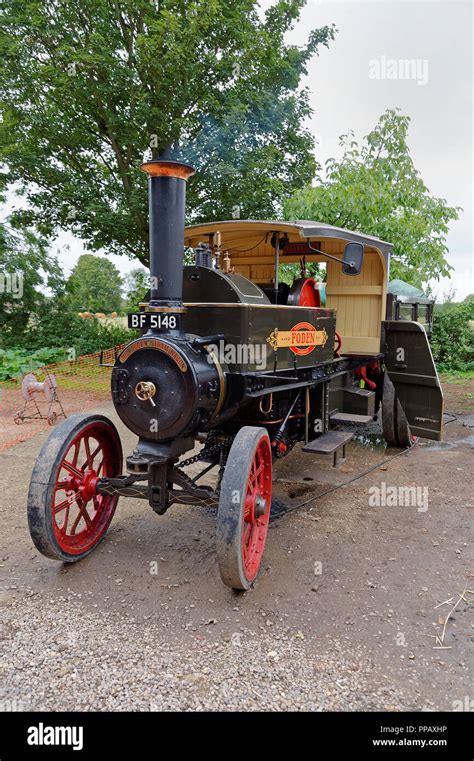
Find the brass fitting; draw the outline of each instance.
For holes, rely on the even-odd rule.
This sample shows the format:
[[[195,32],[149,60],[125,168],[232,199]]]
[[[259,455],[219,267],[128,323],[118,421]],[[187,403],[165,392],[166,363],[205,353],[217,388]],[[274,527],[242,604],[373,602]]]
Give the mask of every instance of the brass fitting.
[[[149,381],[140,381],[135,388],[135,393],[138,398],[143,401],[150,400],[153,406],[156,406],[152,398],[156,393],[156,387],[154,383]]]

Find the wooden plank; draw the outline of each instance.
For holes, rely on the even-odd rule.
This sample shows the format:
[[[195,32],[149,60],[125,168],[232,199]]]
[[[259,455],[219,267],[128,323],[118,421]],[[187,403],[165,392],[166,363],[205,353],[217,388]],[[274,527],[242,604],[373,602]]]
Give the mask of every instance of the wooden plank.
[[[331,285],[326,287],[326,291],[327,295],[369,296],[382,294],[382,285],[359,285],[355,282],[354,285]],[[353,277],[355,281],[357,276]]]
[[[380,352],[380,337],[366,336],[351,336],[347,334],[343,336],[342,345],[342,354],[349,353],[365,354],[378,353]]]

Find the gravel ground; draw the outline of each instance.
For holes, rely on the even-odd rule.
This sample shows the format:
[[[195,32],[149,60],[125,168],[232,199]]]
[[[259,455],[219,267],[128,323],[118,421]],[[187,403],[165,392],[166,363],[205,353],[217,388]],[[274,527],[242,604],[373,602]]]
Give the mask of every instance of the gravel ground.
[[[271,523],[262,573],[253,590],[236,595],[220,583],[215,556],[215,517],[212,511],[176,506],[160,518],[141,500],[122,500],[105,542],[81,563],[65,566],[38,555],[28,535],[25,507],[30,473],[44,434],[0,454],[0,514],[3,528],[0,540],[3,622],[2,695],[0,706],[8,710],[252,710],[450,710],[472,692],[473,621],[470,606],[463,600],[447,624],[444,651],[433,648],[450,604],[438,605],[459,595],[474,577],[469,544],[473,504],[472,431],[460,416],[446,427],[447,442],[441,446],[422,443],[409,453],[388,461],[373,473]],[[377,445],[376,436],[350,445],[348,461],[335,470],[326,461],[295,451],[276,467],[275,495],[291,505],[346,482],[391,455]],[[429,488],[429,509],[423,513],[412,507],[369,507],[369,487],[382,484],[417,485]],[[461,416],[472,412],[473,385],[446,387],[446,410]],[[122,428],[125,452],[131,451],[135,439]],[[114,417],[110,405],[100,410]]]
[[[305,635],[286,626],[285,621],[266,618],[265,624],[278,625],[276,634],[236,625],[232,634],[182,638],[164,636],[160,629],[171,625],[172,620],[152,617],[145,623],[120,614],[100,614],[100,632],[97,614],[85,612],[72,591],[69,597],[44,604],[30,589],[28,605],[23,604],[21,614],[28,619],[28,627],[7,625],[7,634],[14,637],[15,647],[9,658],[9,700],[23,703],[23,710],[57,711],[61,710],[136,711],[165,710],[278,710],[395,710],[407,708],[387,676],[380,673],[364,648],[351,648],[336,640],[321,643],[320,652],[310,653],[304,641]],[[68,602],[68,614],[58,613],[57,604]]]

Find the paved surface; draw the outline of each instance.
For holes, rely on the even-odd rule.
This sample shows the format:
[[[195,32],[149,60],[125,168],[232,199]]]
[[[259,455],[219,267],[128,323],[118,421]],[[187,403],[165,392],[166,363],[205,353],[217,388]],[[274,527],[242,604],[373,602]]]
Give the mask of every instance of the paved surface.
[[[44,434],[0,454],[1,567],[3,615],[3,709],[44,710],[236,709],[241,710],[434,710],[459,708],[472,694],[473,619],[467,602],[462,600],[446,624],[442,650],[435,647],[447,614],[465,588],[474,589],[472,554],[469,544],[473,510],[473,431],[458,418],[447,425],[445,445],[422,444],[396,458],[378,445],[376,434],[348,446],[348,461],[335,471],[326,460],[296,451],[277,465],[275,493],[291,506],[347,481],[384,459],[388,461],[370,474],[272,522],[262,572],[253,591],[236,595],[221,584],[215,556],[215,517],[212,511],[176,506],[160,518],[143,501],[122,499],[106,540],[82,563],[66,566],[39,556],[28,535],[25,506],[30,474]],[[418,505],[377,506],[370,486],[420,486]],[[446,412],[473,416],[473,383],[446,387]],[[126,453],[132,450],[135,438],[120,426]],[[99,409],[117,420],[109,404]]]

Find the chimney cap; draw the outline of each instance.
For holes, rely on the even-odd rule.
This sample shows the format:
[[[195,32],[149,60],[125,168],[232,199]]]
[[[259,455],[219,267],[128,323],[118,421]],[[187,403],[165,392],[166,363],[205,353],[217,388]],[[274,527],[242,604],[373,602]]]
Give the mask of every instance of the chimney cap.
[[[196,170],[190,165],[174,160],[164,160],[156,159],[141,163],[140,170],[146,173],[151,177],[162,176],[174,177],[185,180],[194,175]]]

